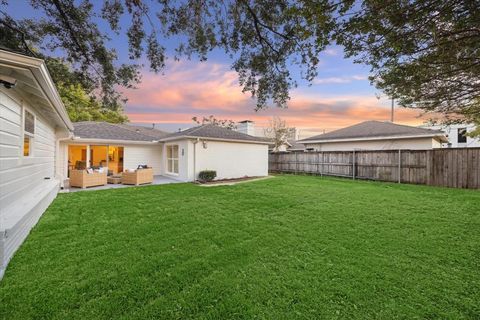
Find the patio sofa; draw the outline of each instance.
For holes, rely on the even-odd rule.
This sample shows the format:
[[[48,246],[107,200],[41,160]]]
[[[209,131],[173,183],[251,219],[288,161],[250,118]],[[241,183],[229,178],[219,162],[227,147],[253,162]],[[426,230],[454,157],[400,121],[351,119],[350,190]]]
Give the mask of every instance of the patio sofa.
[[[153,169],[151,168],[138,168],[132,172],[128,171],[123,172],[122,175],[122,184],[131,185],[137,185],[151,183],[153,182]]]
[[[75,187],[85,188],[95,186],[107,185],[107,172],[94,172],[96,171],[90,173],[85,170],[70,170],[70,186]]]

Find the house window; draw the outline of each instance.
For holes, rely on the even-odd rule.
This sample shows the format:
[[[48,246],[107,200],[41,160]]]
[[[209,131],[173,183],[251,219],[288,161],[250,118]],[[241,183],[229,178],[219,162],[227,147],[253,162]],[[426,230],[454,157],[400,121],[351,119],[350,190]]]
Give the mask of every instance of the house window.
[[[168,146],[167,147],[167,172],[170,173],[178,174],[179,172],[179,156],[178,158],[179,153],[179,149],[178,145],[170,145]]]
[[[30,146],[31,146],[30,142],[30,138],[29,136],[25,134],[24,137],[23,154],[25,157],[30,156]]]
[[[459,143],[466,143],[467,141],[467,129],[465,128],[458,128],[457,141]]]
[[[34,115],[30,112],[26,110],[25,109],[24,118],[24,131],[23,152],[23,156],[27,157],[32,155],[32,142],[35,132],[35,119]]]

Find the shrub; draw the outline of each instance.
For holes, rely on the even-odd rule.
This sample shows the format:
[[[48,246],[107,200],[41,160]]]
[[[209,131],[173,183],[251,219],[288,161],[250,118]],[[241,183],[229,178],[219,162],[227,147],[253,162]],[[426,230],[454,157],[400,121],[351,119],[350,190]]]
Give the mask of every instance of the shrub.
[[[216,171],[212,170],[204,170],[199,172],[199,180],[204,181],[211,181],[217,176]]]

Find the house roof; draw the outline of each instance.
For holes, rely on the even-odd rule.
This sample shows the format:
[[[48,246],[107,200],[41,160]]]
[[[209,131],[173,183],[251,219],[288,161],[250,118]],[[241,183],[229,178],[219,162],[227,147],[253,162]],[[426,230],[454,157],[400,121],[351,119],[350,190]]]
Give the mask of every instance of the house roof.
[[[288,140],[289,145],[290,143],[290,148],[289,146],[288,150],[303,150],[305,149],[305,145],[301,143],[298,142],[300,141],[292,140]]]
[[[140,126],[136,126],[125,124],[115,124],[104,122],[84,121],[74,123],[74,135],[76,138],[87,139],[112,140],[133,141],[148,142],[157,141],[160,139],[156,136],[164,136],[169,134],[160,130],[144,128],[144,131]]]
[[[233,140],[246,142],[267,144],[268,142],[261,138],[252,136],[247,134],[241,133],[237,131],[211,124],[206,124],[171,134],[161,140],[167,141],[170,140],[176,140],[182,138],[206,138],[222,140]]]
[[[8,90],[18,91],[38,109],[44,117],[61,127],[69,131],[73,130],[73,126],[46,66],[43,60],[9,51],[4,50],[2,46],[0,50],[0,74],[11,77],[16,81],[16,85]]]
[[[422,128],[396,124],[390,122],[372,121],[366,121],[354,125],[327,133],[300,140],[301,143],[314,142],[326,142],[340,140],[353,140],[389,138],[421,137],[436,137],[434,136],[444,137],[444,133],[440,130],[433,130]]]
[[[116,124],[119,126],[126,129],[154,138],[156,140],[158,140],[165,137],[169,135],[170,133],[150,127],[145,127],[143,126],[126,123],[127,124]]]

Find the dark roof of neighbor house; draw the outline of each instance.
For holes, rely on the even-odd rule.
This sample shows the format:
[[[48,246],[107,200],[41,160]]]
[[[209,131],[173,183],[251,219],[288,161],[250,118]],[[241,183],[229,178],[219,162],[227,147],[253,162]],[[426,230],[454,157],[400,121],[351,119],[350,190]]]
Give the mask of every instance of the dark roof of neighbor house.
[[[290,147],[286,150],[303,150],[305,149],[305,145],[296,140],[287,140],[290,145]]]
[[[104,122],[84,121],[73,123],[74,127],[74,136],[85,139],[119,140],[134,141],[146,141],[144,142],[158,141],[160,136],[164,137],[169,133],[154,129],[143,128],[139,126],[135,126],[126,124],[115,124]]]
[[[397,124],[389,122],[373,121],[366,121],[354,125],[327,133],[300,140],[303,143],[313,141],[344,140],[364,138],[392,137],[413,136],[426,136],[443,135],[442,130],[434,130]]]
[[[266,141],[264,139],[246,134],[230,129],[211,124],[207,124],[188,129],[168,135],[165,139],[188,137],[208,138],[228,140],[250,141],[253,142],[265,143]]]

